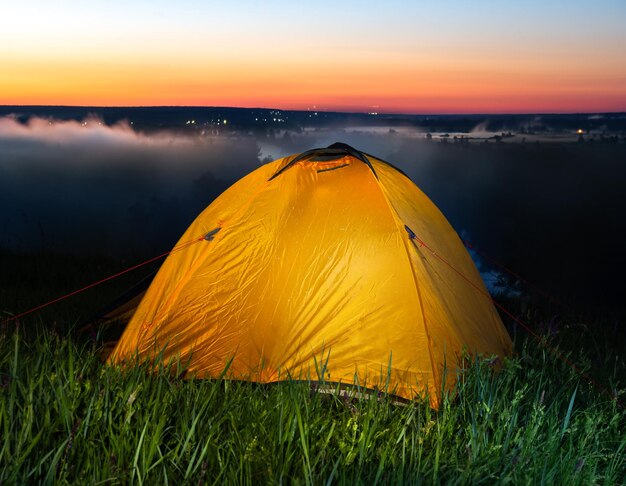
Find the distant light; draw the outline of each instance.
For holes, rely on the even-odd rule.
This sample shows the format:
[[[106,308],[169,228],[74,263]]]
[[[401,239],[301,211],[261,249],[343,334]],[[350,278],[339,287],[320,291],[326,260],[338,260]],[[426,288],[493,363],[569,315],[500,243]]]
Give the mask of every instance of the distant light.
[[[583,134],[583,130],[582,129],[578,129],[577,132],[579,134]]]
[[[227,120],[225,119],[223,122],[224,126],[225,125],[227,124]]]

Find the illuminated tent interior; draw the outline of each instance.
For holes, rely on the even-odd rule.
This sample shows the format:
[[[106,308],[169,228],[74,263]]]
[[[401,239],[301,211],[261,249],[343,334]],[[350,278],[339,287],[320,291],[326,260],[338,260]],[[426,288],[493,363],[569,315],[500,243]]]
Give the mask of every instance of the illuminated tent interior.
[[[386,162],[339,143],[323,149],[315,149],[265,164],[232,185],[199,215],[178,241],[186,247],[169,255],[145,292],[109,315],[131,317],[108,362],[116,364],[161,356],[166,361],[178,359],[187,364],[186,376],[201,378],[225,377],[263,383],[300,379],[386,391],[405,400],[427,396],[435,407],[442,388],[452,387],[464,353],[505,356],[511,353],[511,341],[476,268],[455,231],[428,197],[403,173]]]

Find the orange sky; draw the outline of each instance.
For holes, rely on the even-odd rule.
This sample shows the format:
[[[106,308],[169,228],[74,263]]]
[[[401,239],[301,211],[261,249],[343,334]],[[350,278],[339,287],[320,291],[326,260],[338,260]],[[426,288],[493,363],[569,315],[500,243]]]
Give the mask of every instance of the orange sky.
[[[205,2],[186,1],[174,7],[162,2],[133,2],[133,8],[114,0],[97,10],[69,0],[53,4],[49,2],[28,2],[29,6],[10,6],[0,33],[0,104],[127,105],[198,105],[264,107],[304,109],[422,113],[581,112],[626,111],[626,28],[626,2],[603,1],[586,11],[574,8],[577,2],[555,2],[550,9],[532,0],[521,7],[503,6],[496,13],[489,2],[478,2],[465,12],[462,2],[448,2],[446,7],[417,2],[408,6],[398,1],[382,5],[367,1],[346,3],[336,17],[320,13],[339,9],[322,0],[316,9],[269,0],[262,5],[243,0],[238,7],[207,6]]]

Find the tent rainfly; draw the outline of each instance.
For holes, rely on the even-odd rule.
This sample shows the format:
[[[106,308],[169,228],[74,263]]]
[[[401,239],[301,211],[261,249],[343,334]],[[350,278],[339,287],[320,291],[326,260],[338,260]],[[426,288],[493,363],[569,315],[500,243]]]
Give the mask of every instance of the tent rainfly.
[[[511,354],[512,342],[488,295],[481,277],[455,231],[434,204],[405,174],[386,162],[337,142],[327,148],[312,150],[265,164],[232,185],[200,214],[181,237],[179,245],[205,235],[199,242],[168,256],[141,299],[108,361],[114,364],[160,356],[165,360],[180,359],[187,364],[187,377],[210,378],[225,374],[226,378],[266,383],[292,379],[303,379],[382,390],[406,399],[428,396],[436,408],[442,389],[453,387],[463,353],[504,356]]]

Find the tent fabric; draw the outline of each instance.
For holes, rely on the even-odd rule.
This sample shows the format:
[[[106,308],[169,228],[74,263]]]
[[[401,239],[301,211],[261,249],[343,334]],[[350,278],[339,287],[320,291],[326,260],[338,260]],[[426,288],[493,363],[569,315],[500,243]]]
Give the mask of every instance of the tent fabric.
[[[297,154],[263,165],[231,186],[201,213],[182,236],[178,244],[209,234],[205,240],[168,257],[157,273],[109,359],[118,364],[137,356],[148,359],[157,355],[186,362],[189,377],[218,377],[227,369],[225,377],[267,383],[287,379],[315,379],[387,390],[408,400],[428,393],[434,406],[443,387],[452,387],[463,352],[502,356],[510,354],[512,343],[491,301],[472,286],[486,290],[479,274],[456,232],[429,198],[405,175],[384,161],[338,145],[311,151],[301,158]],[[412,233],[425,242],[455,269],[448,267],[415,242]],[[454,269],[472,282],[463,281]]]

